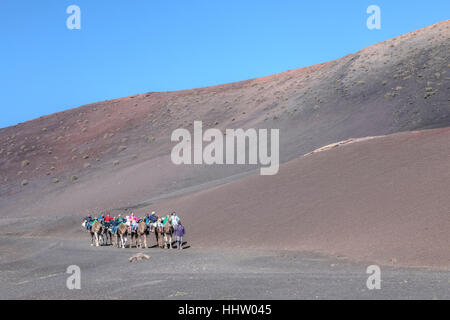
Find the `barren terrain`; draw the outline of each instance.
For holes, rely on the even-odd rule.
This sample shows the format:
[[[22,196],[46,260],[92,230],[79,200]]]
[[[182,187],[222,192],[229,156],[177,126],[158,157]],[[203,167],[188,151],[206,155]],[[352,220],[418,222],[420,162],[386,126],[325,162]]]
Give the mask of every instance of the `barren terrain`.
[[[99,102],[43,117],[0,130],[0,244],[1,298],[80,298],[63,290],[64,269],[71,264],[81,264],[89,276],[83,297],[192,298],[295,298],[380,297],[364,291],[365,266],[375,262],[389,270],[385,298],[449,298],[450,243],[450,20],[375,45],[337,60],[261,78],[217,86],[174,92],[149,92],[115,100]],[[240,165],[208,166],[175,166],[171,160],[171,133],[177,128],[191,129],[195,120],[202,120],[204,128],[280,128],[280,172],[274,176],[261,177],[257,166]],[[89,248],[89,236],[80,228],[81,218],[88,213],[110,212],[115,214],[133,211],[138,215],[154,211],[164,215],[176,210],[186,227],[189,249],[177,254],[148,248],[152,258],[139,264],[121,264],[131,255],[115,248]],[[114,291],[129,270],[140,272],[147,282],[134,282],[131,295]],[[108,271],[120,270],[116,278],[106,277],[99,283],[100,269]],[[163,288],[149,294],[151,288],[167,282]],[[318,262],[310,262],[311,256],[320,257]],[[312,279],[317,267],[319,281]],[[402,280],[410,285],[396,287]],[[301,291],[295,281],[303,283]]]

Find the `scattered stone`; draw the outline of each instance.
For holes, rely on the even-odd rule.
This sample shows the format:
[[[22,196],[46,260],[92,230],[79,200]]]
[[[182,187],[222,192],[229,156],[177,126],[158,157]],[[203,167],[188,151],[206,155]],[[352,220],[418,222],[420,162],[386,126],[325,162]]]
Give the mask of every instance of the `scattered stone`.
[[[139,254],[133,255],[133,256],[129,258],[129,262],[138,262],[144,260],[146,260],[150,258],[150,256],[142,253],[137,253]]]

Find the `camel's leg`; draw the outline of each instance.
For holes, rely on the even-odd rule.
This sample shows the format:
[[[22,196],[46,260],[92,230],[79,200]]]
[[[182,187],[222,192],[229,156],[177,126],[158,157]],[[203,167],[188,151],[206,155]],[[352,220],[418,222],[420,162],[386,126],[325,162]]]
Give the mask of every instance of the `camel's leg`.
[[[173,249],[172,244],[172,237],[173,236],[169,235],[169,245],[170,249]]]
[[[163,235],[160,233],[158,233],[158,245],[161,250],[163,248],[162,244],[163,238],[162,239]]]
[[[157,246],[161,249],[161,234],[156,231],[155,232],[156,242]]]
[[[94,235],[91,231],[91,246],[94,246]]]
[[[148,248],[147,243],[147,236],[144,232],[143,238],[144,236],[144,248],[147,249]]]
[[[97,232],[95,232],[94,235],[95,235],[95,239],[96,247],[100,246],[99,245],[99,236]]]

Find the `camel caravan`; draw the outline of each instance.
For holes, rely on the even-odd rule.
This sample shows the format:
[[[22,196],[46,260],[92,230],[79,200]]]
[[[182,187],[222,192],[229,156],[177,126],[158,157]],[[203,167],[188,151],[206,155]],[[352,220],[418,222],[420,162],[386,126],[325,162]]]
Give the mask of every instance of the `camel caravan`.
[[[185,234],[185,229],[175,212],[161,218],[154,212],[143,217],[136,217],[133,212],[128,216],[122,217],[120,214],[116,217],[112,217],[109,213],[105,215],[103,214],[96,218],[94,218],[89,215],[83,219],[82,227],[91,234],[91,246],[115,246],[119,248],[124,248],[128,245],[128,248],[148,248],[147,238],[151,233],[155,234],[157,246],[162,249],[166,248],[173,249],[173,240],[175,236],[178,250],[183,249],[183,237]]]

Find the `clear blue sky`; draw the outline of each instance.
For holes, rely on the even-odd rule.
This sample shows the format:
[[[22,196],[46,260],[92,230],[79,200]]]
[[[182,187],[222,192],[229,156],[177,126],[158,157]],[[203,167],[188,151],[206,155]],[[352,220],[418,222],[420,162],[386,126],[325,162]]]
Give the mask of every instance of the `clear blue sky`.
[[[59,111],[89,103],[152,91],[167,91],[200,87],[249,79],[336,59],[370,45],[449,18],[450,0],[369,0],[324,1],[318,0],[267,1],[263,0],[177,0],[0,0],[0,81],[1,107],[0,128]],[[81,9],[81,30],[68,30],[66,26],[66,7],[76,3]],[[371,3],[381,7],[382,30],[368,30],[366,9]]]

